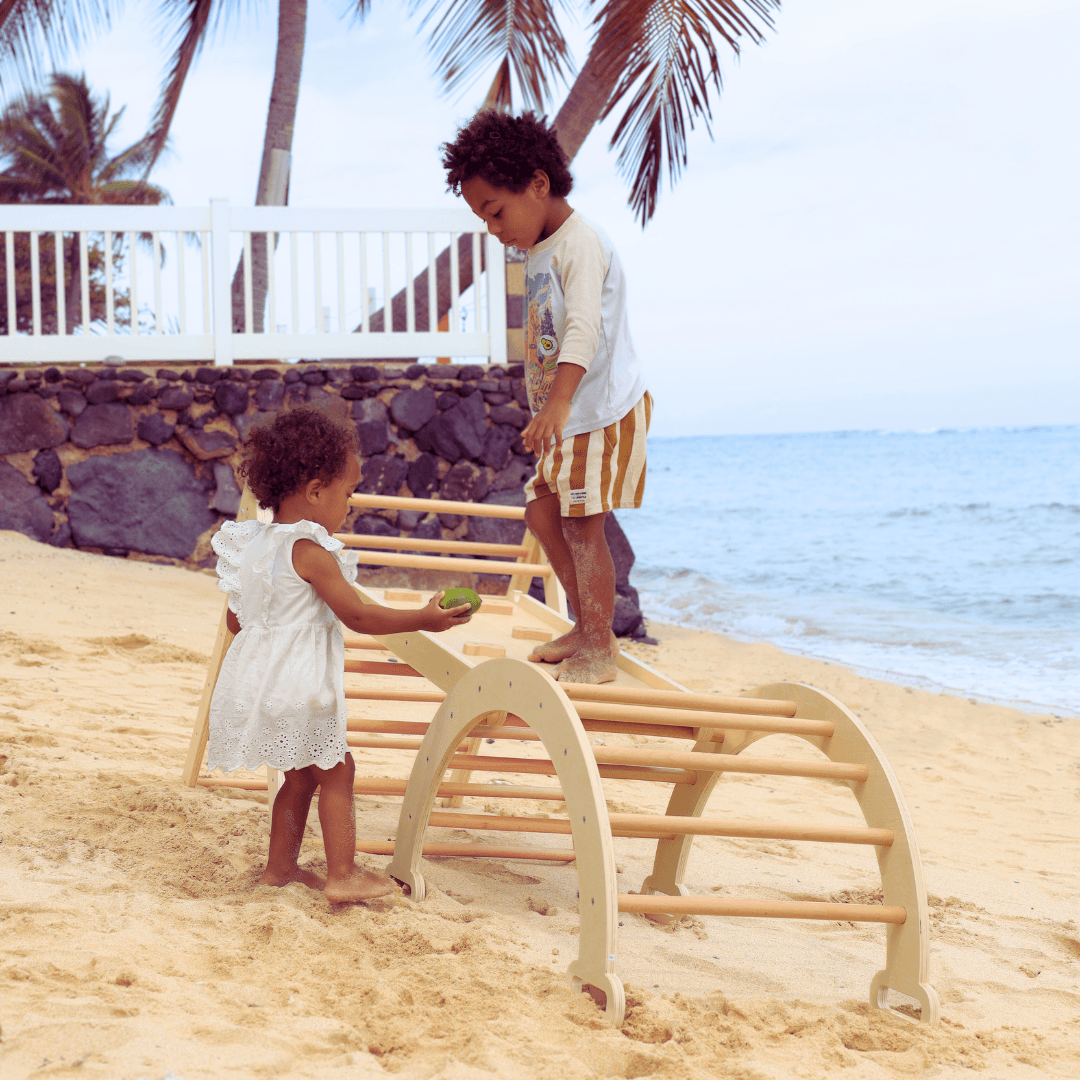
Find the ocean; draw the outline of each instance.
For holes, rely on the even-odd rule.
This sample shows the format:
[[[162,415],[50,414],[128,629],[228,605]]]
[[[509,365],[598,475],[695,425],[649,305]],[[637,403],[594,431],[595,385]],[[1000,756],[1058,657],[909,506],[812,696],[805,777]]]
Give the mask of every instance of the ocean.
[[[649,472],[643,508],[617,512],[637,555],[630,581],[639,589],[646,617],[720,632],[742,640],[769,642],[791,652],[838,662],[875,677],[1068,716],[1080,715],[1080,426],[904,432],[856,432],[649,439]]]

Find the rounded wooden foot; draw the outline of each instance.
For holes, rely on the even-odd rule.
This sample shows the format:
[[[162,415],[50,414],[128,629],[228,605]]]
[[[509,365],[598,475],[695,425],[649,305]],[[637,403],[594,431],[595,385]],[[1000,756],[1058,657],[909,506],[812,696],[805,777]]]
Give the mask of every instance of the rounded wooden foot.
[[[918,1000],[921,1006],[920,1021],[934,1027],[938,1026],[940,1019],[940,1001],[935,989],[927,983],[918,983],[911,986],[895,986],[891,988]],[[871,984],[869,999],[872,1006],[880,1009],[889,1011],[895,1015],[914,1022],[913,1018],[888,1006],[888,992],[890,988],[887,969],[876,972]]]
[[[426,894],[426,883],[422,874],[415,872],[392,861],[386,869],[386,874],[409,890],[410,899],[415,902],[424,901]]]
[[[612,1026],[621,1027],[625,1018],[625,993],[621,979],[613,973],[605,972],[596,972],[586,973],[580,961],[574,961],[567,970],[572,991],[576,993],[588,992],[604,1010],[606,1018]],[[602,993],[604,999],[598,1000]]]

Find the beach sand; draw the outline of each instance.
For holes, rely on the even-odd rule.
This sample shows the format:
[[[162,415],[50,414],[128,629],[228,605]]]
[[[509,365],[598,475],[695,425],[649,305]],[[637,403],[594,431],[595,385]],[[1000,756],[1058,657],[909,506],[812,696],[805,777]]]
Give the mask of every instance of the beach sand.
[[[401,894],[370,905],[336,908],[298,884],[279,890],[256,886],[269,834],[264,795],[184,788],[180,774],[223,601],[211,574],[42,546],[15,533],[0,533],[0,1075],[122,1078],[355,1077],[447,1078],[738,1078],[935,1076],[1074,1077],[1080,1074],[1079,723],[875,681],[842,667],[683,628],[651,625],[662,644],[630,649],[692,690],[734,692],[778,680],[809,682],[835,695],[864,719],[898,774],[920,842],[932,913],[931,979],[941,996],[943,1021],[937,1030],[869,1009],[868,984],[884,959],[884,930],[865,925],[689,918],[667,927],[622,915],[618,969],[628,988],[628,1018],[622,1030],[609,1028],[589,998],[569,993],[564,970],[577,951],[574,866],[488,860],[428,861],[428,899],[416,906]],[[691,893],[772,897],[872,897],[880,884],[869,848],[704,838],[696,840],[686,879]],[[825,781],[728,776],[713,795],[711,814],[856,822],[858,808],[847,790]],[[651,842],[615,839],[621,891],[637,890],[650,864]],[[392,836],[397,804],[360,798],[358,831],[376,840]],[[660,809],[664,792],[625,781],[606,787],[611,809]],[[323,865],[315,815],[301,861]],[[381,870],[387,859],[361,855],[363,864]]]

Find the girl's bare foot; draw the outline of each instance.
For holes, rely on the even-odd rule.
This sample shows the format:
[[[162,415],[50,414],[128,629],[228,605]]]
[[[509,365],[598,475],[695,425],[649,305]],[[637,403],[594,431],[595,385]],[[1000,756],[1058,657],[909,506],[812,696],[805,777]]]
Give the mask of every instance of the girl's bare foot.
[[[369,871],[364,871],[354,867],[351,873],[342,878],[328,880],[325,889],[326,898],[332,903],[336,904],[360,901],[376,898],[392,892],[394,887],[389,878]]]
[[[609,650],[582,648],[560,664],[555,673],[555,677],[559,682],[597,684],[611,682],[616,678],[618,669],[614,657]]]
[[[527,659],[534,663],[561,663],[574,655],[583,648],[583,635],[576,625],[565,634],[555,640],[537,645]],[[611,658],[616,658],[620,652],[617,638],[611,632]]]
[[[268,867],[259,878],[259,884],[280,887],[293,882],[297,882],[317,891],[324,890],[326,883],[323,878],[309,870],[295,865],[289,871],[282,873],[272,873]]]

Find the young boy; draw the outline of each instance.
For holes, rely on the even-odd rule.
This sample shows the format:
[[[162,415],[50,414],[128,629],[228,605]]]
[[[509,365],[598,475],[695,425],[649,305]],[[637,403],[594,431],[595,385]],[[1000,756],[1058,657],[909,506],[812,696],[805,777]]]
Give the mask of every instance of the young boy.
[[[539,456],[536,473],[526,486],[526,523],[542,544],[578,621],[569,633],[534,650],[530,660],[559,664],[555,677],[570,682],[601,683],[615,679],[618,648],[612,629],[616,575],[603,528],[610,509],[640,506],[646,475],[646,436],[652,405],[630,338],[623,268],[607,236],[566,203],[573,181],[553,129],[529,112],[517,117],[491,110],[480,111],[442,150],[449,189],[461,196],[501,242],[525,250],[528,311],[525,372],[532,418],[521,434],[526,447]]]

